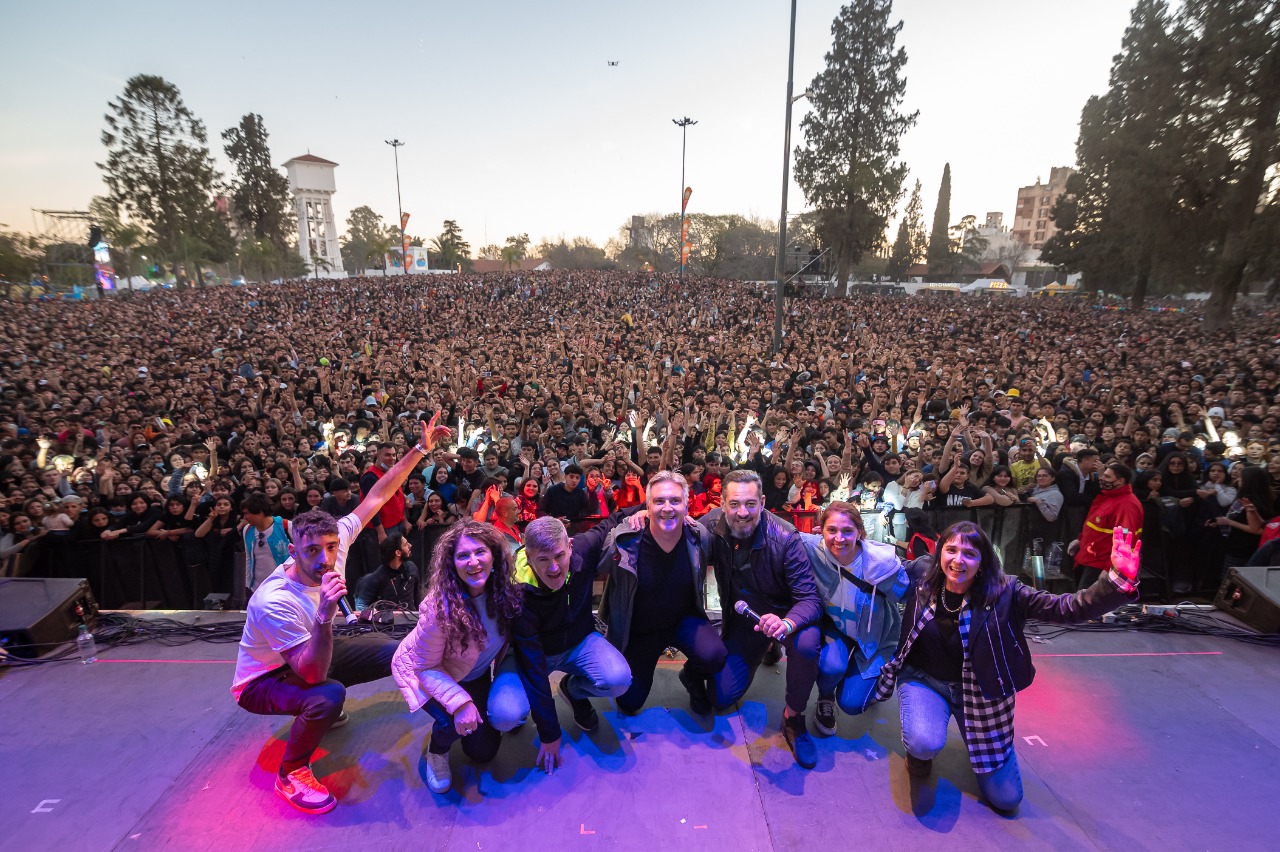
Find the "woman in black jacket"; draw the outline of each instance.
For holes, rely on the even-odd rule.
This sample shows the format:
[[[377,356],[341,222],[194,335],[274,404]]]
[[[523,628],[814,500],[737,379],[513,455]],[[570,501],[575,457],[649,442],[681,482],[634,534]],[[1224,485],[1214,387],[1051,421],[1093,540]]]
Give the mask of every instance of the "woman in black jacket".
[[[988,536],[976,524],[963,520],[944,531],[933,555],[915,560],[908,571],[919,579],[914,594],[907,594],[902,633],[894,658],[883,668],[875,697],[883,701],[899,686],[901,725],[909,775],[921,779],[931,774],[933,758],[944,748],[949,718],[955,714],[983,795],[993,807],[1004,812],[1016,808],[1022,798],[1022,785],[1013,743],[1014,694],[1031,684],[1035,673],[1023,627],[1028,619],[1071,624],[1095,618],[1136,598],[1140,545],[1129,530],[1114,530],[1111,571],[1086,590],[1057,596],[1025,585],[1003,573]]]

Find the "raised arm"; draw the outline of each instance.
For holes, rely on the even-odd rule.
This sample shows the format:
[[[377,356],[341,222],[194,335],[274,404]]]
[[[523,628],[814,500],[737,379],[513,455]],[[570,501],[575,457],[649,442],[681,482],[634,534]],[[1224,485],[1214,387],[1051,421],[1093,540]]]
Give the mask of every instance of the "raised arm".
[[[448,432],[447,428],[437,426],[439,412],[429,422],[422,424],[422,434],[420,442],[409,448],[401,459],[379,479],[377,483],[355,508],[352,513],[359,519],[362,528],[367,525],[372,518],[403,484],[422,458],[428,458],[438,439],[447,437]]]

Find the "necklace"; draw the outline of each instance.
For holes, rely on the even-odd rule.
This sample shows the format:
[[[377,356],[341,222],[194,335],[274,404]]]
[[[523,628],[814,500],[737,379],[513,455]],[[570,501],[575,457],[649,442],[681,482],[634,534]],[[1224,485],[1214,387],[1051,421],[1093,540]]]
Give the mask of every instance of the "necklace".
[[[965,598],[965,594],[961,593],[959,601],[954,608],[948,606],[947,601],[948,590],[944,588],[940,596],[939,600],[944,610],[949,613],[954,614],[958,614],[963,606]]]

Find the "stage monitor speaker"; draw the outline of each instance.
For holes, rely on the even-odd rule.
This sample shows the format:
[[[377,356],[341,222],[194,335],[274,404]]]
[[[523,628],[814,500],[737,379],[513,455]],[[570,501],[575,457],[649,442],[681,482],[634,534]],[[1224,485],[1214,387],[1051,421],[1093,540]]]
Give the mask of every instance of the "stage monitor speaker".
[[[15,657],[34,658],[54,652],[62,644],[74,640],[80,624],[95,625],[98,608],[87,581],[83,579],[1,578],[0,583],[0,648]]]
[[[1280,633],[1280,567],[1245,567],[1229,568],[1213,604],[1221,611],[1229,614],[1261,633]]]

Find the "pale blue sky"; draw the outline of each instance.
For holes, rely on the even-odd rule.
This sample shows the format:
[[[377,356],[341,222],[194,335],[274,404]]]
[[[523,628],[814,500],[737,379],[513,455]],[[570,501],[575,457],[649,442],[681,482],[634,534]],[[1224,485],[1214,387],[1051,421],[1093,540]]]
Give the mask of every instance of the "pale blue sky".
[[[8,2],[0,8],[0,30],[6,34],[0,98],[0,223],[25,232],[33,228],[31,209],[85,209],[91,196],[102,193],[100,136],[107,105],[134,73],[157,73],[179,86],[188,106],[206,123],[218,162],[227,170],[219,134],[249,111],[263,115],[276,164],[308,151],[339,163],[335,204],[341,231],[350,208],[367,203],[391,222],[397,215],[392,151],[383,140],[399,137],[402,193],[414,234],[434,235],[445,217],[457,219],[474,248],[525,231],[534,238],[585,235],[602,244],[635,214],[679,209],[680,131],[670,120],[687,114],[700,122],[689,129],[687,169],[692,211],[778,217],[789,3],[785,0],[606,2],[270,2]],[[1048,177],[1050,166],[1073,164],[1079,111],[1088,96],[1103,90],[1132,5],[1126,0],[995,0],[961,3],[944,0],[896,0],[893,15],[905,22],[899,41],[907,48],[907,108],[920,110],[920,121],[903,141],[903,157],[924,186],[926,216],[931,215],[944,161],[953,165],[952,219],[999,210],[1010,220],[1018,186]],[[797,24],[796,92],[821,69],[838,1],[800,0]],[[789,208],[804,210],[804,195],[792,184]],[[797,104],[793,140],[799,143],[804,101]]]

